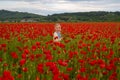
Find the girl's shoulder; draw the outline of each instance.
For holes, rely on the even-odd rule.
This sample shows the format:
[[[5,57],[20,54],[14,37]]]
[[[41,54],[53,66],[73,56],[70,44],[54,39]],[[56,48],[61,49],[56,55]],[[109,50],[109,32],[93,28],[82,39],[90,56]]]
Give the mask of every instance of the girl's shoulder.
[[[57,35],[57,32],[54,32],[53,35]]]
[[[57,32],[52,33],[55,34],[57,34]]]

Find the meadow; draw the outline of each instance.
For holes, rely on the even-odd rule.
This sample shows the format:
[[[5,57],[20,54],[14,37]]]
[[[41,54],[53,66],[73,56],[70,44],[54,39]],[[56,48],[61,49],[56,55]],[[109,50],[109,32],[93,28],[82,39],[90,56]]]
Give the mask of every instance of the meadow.
[[[78,23],[60,23],[60,24],[62,28],[62,33],[63,39],[60,43],[54,42],[53,41],[54,23],[0,23],[0,80],[120,80],[120,23],[118,22],[80,22]]]

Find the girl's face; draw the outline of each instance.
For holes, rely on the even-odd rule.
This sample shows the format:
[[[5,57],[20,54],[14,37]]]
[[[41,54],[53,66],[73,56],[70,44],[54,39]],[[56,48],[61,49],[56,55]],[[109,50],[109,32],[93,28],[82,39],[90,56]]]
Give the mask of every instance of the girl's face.
[[[55,30],[59,32],[61,31],[61,26],[59,25],[55,27]]]

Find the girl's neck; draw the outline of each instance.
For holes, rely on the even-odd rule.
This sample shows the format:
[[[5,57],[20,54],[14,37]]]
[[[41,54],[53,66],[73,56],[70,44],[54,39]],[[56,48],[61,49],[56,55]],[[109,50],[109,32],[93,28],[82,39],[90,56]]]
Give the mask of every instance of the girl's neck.
[[[60,33],[60,31],[55,31],[58,32]]]

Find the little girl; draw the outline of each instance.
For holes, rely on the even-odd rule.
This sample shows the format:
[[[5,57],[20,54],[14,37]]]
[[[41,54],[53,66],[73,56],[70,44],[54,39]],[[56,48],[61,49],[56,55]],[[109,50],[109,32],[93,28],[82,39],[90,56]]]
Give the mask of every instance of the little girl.
[[[53,35],[53,42],[60,42],[62,40],[61,31],[61,27],[59,23],[56,23],[55,26],[55,31]]]

